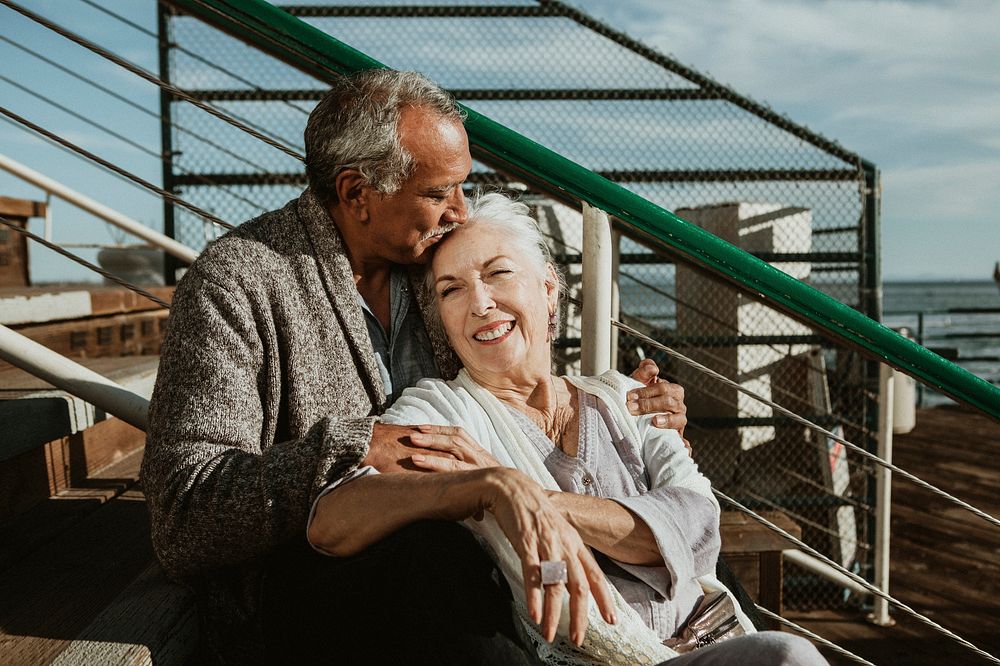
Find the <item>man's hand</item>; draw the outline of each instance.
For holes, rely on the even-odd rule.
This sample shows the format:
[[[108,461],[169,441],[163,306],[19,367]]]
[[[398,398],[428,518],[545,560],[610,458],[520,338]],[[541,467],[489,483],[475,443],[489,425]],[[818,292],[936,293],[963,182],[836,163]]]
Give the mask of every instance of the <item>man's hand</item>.
[[[410,437],[421,432],[417,428],[413,427],[374,423],[373,431],[368,453],[361,462],[362,466],[368,465],[373,467],[381,473],[424,471],[413,464],[412,457],[416,454],[427,457],[436,456],[454,460],[454,456],[449,452],[417,447],[410,442]]]
[[[687,424],[686,412],[687,408],[684,402],[684,389],[681,385],[660,380],[658,367],[653,359],[643,359],[632,374],[632,378],[644,384],[644,388],[629,391],[627,398],[627,408],[632,415],[645,415],[654,414],[653,425],[660,428],[677,430],[690,454],[692,446],[684,436],[684,430]]]

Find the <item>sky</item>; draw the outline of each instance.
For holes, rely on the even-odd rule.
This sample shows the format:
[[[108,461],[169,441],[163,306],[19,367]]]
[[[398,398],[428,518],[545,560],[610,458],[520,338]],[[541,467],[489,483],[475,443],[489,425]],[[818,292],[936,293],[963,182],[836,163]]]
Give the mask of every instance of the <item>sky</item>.
[[[855,151],[880,166],[883,182],[882,263],[885,279],[988,279],[1000,250],[1000,2],[851,0],[576,0],[573,4],[665,53]],[[100,119],[148,150],[159,151],[159,123],[155,117],[119,103],[0,41],[0,103],[158,184],[161,180],[155,159],[35,99],[9,82],[14,81],[50,96],[71,109]],[[162,206],[155,198],[91,168],[5,122],[0,122],[0,152],[118,209],[155,228],[161,228]],[[155,114],[159,101],[154,87],[45,31],[6,8],[0,7],[0,35],[37,49],[79,73],[94,78]],[[81,0],[22,0],[22,4],[64,24],[152,71],[157,68],[155,40],[108,18]],[[59,201],[52,207],[56,240],[83,243],[119,241],[101,222],[83,217]],[[43,249],[32,248],[32,271],[38,282],[88,276]],[[156,29],[152,0],[128,0],[107,5],[148,29]],[[0,171],[0,194],[38,199],[40,192]],[[80,255],[93,260],[96,250],[80,249]]]
[[[1000,254],[1000,1],[792,0],[574,0],[581,9],[806,126],[836,141],[878,165],[882,175],[882,269],[886,279],[988,279]]]

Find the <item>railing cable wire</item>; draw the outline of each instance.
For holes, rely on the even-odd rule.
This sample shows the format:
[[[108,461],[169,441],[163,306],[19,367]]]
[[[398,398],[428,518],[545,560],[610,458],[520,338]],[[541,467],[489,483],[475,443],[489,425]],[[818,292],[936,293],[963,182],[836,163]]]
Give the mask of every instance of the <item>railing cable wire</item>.
[[[842,566],[820,552],[773,523],[717,489],[712,489],[716,496],[732,505],[766,527],[779,534],[809,554],[817,558],[860,585],[873,594],[894,605],[919,621],[927,625],[951,639],[996,664],[1000,664],[1000,659],[973,644],[955,633],[916,611],[908,605],[884,592],[861,577]]]
[[[0,223],[57,253],[109,279],[163,307],[169,309],[170,304],[138,286],[129,283],[96,265],[91,263],[84,259],[65,250],[57,244],[51,242],[21,227],[13,221],[0,215]]]
[[[0,105],[1,114],[46,138],[98,164],[108,170],[132,182],[157,194],[170,202],[185,208],[208,221],[228,229],[234,229],[232,225],[175,195],[104,159],[33,123]]]
[[[803,627],[796,623],[781,616],[758,604],[755,604],[757,611],[763,615],[798,632],[829,649],[855,662],[869,666],[876,666],[873,663],[853,653],[825,638]]]
[[[0,74],[0,80],[5,82],[79,120],[125,143],[135,149],[159,160],[163,160],[163,155],[128,137],[86,116],[71,109],[52,99]],[[233,191],[228,186],[218,185],[201,175],[177,166],[179,172],[188,175],[204,184],[216,187],[229,196],[261,210],[267,210],[262,204],[247,198]]]
[[[171,121],[146,108],[132,100],[97,82],[72,70],[49,58],[0,34],[0,40],[18,49],[79,80],[148,116],[158,120],[162,124],[171,126],[180,133],[185,134],[233,158],[249,167],[264,172],[266,168],[244,157],[207,137],[188,128],[175,121]]]
[[[264,89],[249,80],[197,53],[175,43],[170,48],[184,54],[203,65],[219,72],[245,85],[249,86],[254,90],[260,92]],[[157,33],[91,0],[78,0],[81,2],[111,17],[145,35],[157,40],[159,39]],[[282,103],[304,115],[309,115],[308,111],[286,100],[281,100]]]
[[[184,100],[224,122],[243,131],[270,146],[300,161],[304,161],[304,155],[287,145],[287,140],[277,137],[230,112],[229,114],[192,96],[188,93],[160,79],[143,68],[116,55],[75,33],[9,0],[0,0],[0,3],[90,51],[108,60],[160,88],[178,98]]]
[[[626,324],[612,320],[613,325],[631,335],[640,338],[671,356],[705,374],[768,406],[792,420],[828,438],[840,443],[872,462],[901,476],[940,497],[970,512],[996,527],[1000,527],[1000,520],[980,509],[946,492],[889,462],[836,434],[804,418],[782,406],[750,390],[738,383],[655,340]]]

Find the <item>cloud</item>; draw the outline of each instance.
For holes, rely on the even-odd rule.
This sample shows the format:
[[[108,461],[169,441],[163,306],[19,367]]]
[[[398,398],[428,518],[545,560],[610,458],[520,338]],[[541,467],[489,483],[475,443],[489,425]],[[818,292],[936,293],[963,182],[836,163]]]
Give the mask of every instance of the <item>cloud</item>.
[[[805,3],[794,0],[718,0],[709,4],[694,0],[614,2],[610,0],[577,0],[577,4],[648,44],[758,100],[878,163],[883,173],[884,264],[887,274],[936,271],[940,276],[981,276],[978,264],[1000,247],[1000,221],[994,213],[1000,206],[1000,74],[999,3],[952,0],[905,2],[897,0],[829,0]],[[934,255],[948,258],[929,267],[914,263],[916,257]],[[943,223],[962,231],[942,237],[940,230]]]

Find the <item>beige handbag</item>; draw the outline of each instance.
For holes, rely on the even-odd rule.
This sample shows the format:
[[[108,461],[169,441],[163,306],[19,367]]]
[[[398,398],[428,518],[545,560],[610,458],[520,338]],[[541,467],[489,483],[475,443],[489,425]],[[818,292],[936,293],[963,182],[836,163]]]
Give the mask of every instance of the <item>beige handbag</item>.
[[[744,635],[745,632],[736,615],[733,600],[724,590],[706,593],[690,619],[678,636],[665,640],[663,644],[678,653],[683,654],[714,643]]]

